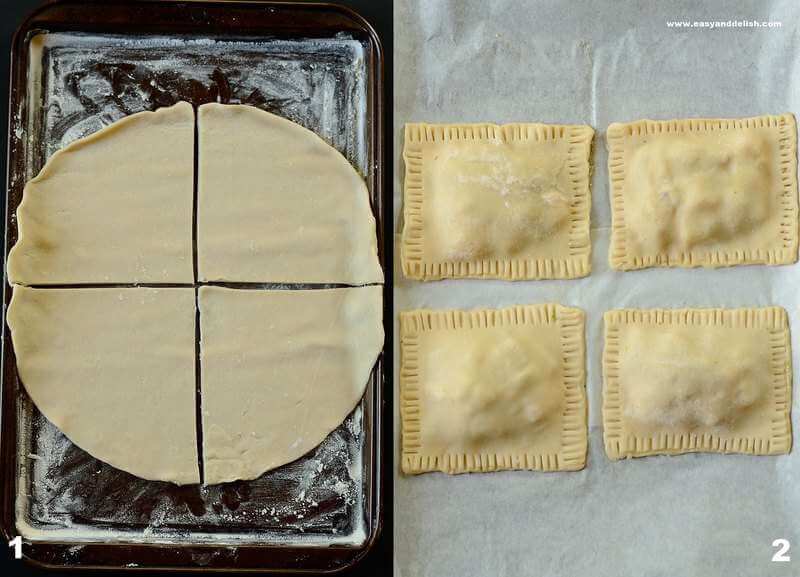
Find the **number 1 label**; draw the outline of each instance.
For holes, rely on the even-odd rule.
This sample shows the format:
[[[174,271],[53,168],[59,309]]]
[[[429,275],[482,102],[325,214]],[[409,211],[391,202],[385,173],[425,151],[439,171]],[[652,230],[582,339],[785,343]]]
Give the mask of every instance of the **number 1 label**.
[[[8,546],[14,548],[14,558],[18,560],[22,558],[22,541],[21,536],[17,536],[9,542]]]

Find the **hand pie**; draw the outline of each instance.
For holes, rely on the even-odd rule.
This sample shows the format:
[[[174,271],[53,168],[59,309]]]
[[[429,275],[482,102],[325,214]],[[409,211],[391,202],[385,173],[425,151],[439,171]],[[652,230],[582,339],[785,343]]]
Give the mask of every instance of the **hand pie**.
[[[404,158],[405,162],[404,219],[401,253],[403,272],[410,278],[429,280],[448,278],[498,278],[508,280],[581,277],[590,273],[590,152],[594,132],[591,127],[550,125],[528,123],[503,125],[483,124],[449,125],[407,124],[405,131]]]
[[[611,124],[607,132],[613,225],[609,260],[613,269],[626,270],[656,266],[715,267],[743,264],[784,264],[796,262],[798,245],[797,139],[795,120],[791,114],[740,119],[700,119],[657,121],[644,120],[625,124]]]
[[[659,454],[702,452],[766,454],[788,453],[791,448],[791,355],[787,314],[781,307],[744,309],[616,310],[605,313],[605,327],[603,411],[605,449],[611,459]]]
[[[585,379],[584,316],[580,310],[552,304],[519,306],[499,310],[443,311],[420,310],[401,313],[401,355],[400,386],[402,434],[402,471],[414,474],[438,470],[449,473],[483,472],[507,469],[576,470],[585,467],[587,442]]]

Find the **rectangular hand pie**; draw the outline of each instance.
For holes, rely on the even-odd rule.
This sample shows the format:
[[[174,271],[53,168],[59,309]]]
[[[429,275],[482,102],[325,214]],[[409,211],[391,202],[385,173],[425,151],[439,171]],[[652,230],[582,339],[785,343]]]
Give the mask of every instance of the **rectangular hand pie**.
[[[797,261],[798,239],[797,141],[795,118],[790,114],[739,119],[696,119],[659,121],[643,120],[625,124],[611,123],[607,132],[612,212],[612,234],[609,260],[613,269],[627,270],[656,266],[715,267],[743,264],[789,264]]]
[[[737,309],[615,310],[605,313],[604,383],[603,398],[604,437],[606,453],[611,459],[692,452],[747,453],[759,455],[789,453],[792,444],[790,414],[792,373],[788,318],[782,307]]]
[[[461,124],[449,125],[407,124],[405,130],[404,158],[405,162],[404,219],[401,253],[403,272],[410,278],[429,280],[448,278],[498,278],[508,280],[581,277],[590,273],[590,152],[594,132],[591,127],[526,123],[499,126],[492,124]]]
[[[519,306],[497,310],[445,311],[418,310],[400,313],[401,353],[400,386],[402,438],[402,471],[413,474],[438,470],[448,473],[483,472],[506,469],[575,470],[585,467],[587,443],[585,380],[584,316],[582,311],[553,304]]]

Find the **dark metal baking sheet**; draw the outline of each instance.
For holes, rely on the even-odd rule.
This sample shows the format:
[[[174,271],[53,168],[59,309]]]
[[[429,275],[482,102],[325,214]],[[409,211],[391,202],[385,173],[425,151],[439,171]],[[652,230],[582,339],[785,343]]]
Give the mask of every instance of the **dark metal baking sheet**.
[[[126,115],[186,100],[196,105],[211,101],[250,104],[287,117],[315,131],[345,154],[367,179],[380,234],[382,219],[381,184],[381,49],[368,24],[347,10],[329,5],[232,2],[108,2],[64,1],[42,8],[21,26],[14,40],[10,116],[6,254],[16,240],[15,212],[25,181],[34,175],[55,150]],[[8,538],[22,532],[26,557],[37,563],[78,567],[185,567],[332,570],[351,564],[368,549],[378,529],[380,514],[380,405],[383,365],[379,360],[363,401],[353,414],[313,452],[256,480],[209,487],[182,487],[139,479],[106,465],[76,447],[36,411],[18,381],[9,334],[4,325],[2,413],[2,527]],[[5,286],[6,305],[12,292]]]

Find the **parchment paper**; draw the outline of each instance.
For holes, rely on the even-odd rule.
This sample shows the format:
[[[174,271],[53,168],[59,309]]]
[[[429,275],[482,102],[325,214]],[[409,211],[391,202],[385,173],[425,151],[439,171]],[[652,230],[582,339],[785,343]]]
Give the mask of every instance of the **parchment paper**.
[[[777,267],[753,266],[714,270],[651,269],[637,272],[611,272],[607,263],[610,218],[604,130],[610,122],[695,116],[730,117],[789,112],[800,116],[800,2],[566,2],[454,0],[395,0],[395,233],[402,227],[402,127],[405,122],[529,121],[591,124],[596,130],[592,210],[593,272],[581,280],[515,282],[462,280],[422,283],[403,278],[396,255],[396,311],[422,307],[447,308],[497,307],[521,303],[558,302],[587,310],[587,384],[590,431],[588,464],[584,471],[564,473],[510,472],[448,476],[438,473],[409,477],[398,472],[399,428],[397,415],[395,473],[395,575],[404,576],[534,575],[539,576],[800,576],[800,395],[795,389],[793,404],[794,452],[775,457],[699,454],[611,462],[602,447],[601,388],[602,312],[618,307],[728,307],[782,305],[790,314],[795,373],[800,371],[800,265]],[[666,21],[722,21],[737,20],[782,21],[782,28],[668,29]],[[777,537],[791,541],[791,563],[771,562]],[[395,386],[400,352],[396,349]]]

